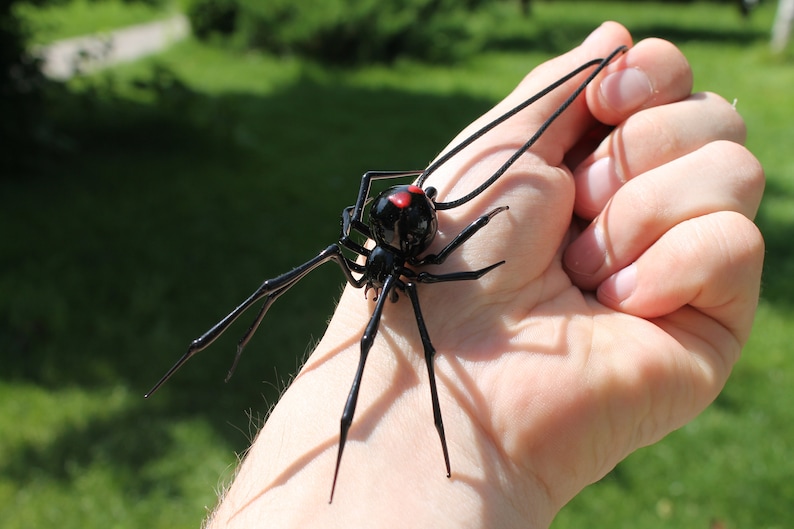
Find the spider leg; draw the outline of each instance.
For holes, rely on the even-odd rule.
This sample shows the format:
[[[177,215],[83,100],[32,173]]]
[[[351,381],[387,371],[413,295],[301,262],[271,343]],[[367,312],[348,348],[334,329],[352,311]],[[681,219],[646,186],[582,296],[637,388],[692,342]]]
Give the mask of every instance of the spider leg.
[[[526,152],[534,145],[550,126],[577,98],[600,72],[606,68],[616,57],[629,49],[625,46],[620,46],[604,58],[589,61],[560,79],[556,81],[525,101],[489,123],[454,147],[426,169],[417,181],[417,185],[421,186],[429,175],[444,163],[474,141],[496,126],[546,95],[588,68],[596,66],[561,105],[552,113],[529,140],[521,147],[486,181],[468,194],[458,199],[447,202],[435,202],[436,210],[443,210],[455,208],[471,200],[483,192],[495,182]]]
[[[537,101],[585,70],[602,62],[604,59],[594,59],[582,65],[551,84],[521,103],[485,125],[445,153],[432,163],[422,174],[418,180],[417,185],[422,186],[426,179],[442,165],[469,145],[489,131],[508,119]]]
[[[237,367],[242,352],[261,323],[270,307],[276,300],[300,279],[299,278],[282,288],[274,291],[266,295],[265,300],[256,317],[244,335],[240,338],[236,349],[236,353],[231,366],[224,380],[225,382],[229,381]],[[210,342],[201,347],[202,349],[208,346]]]
[[[447,478],[451,476],[451,470],[448,450],[439,401],[436,381],[434,369],[434,357],[436,352],[431,342],[421,311],[418,296],[416,290],[416,286],[413,282],[409,282],[405,285],[405,289],[412,304],[423,347],[428,374],[431,393],[431,400],[435,425],[441,442],[446,469]]]
[[[236,355],[226,380],[232,375],[243,349],[261,322],[270,306],[283,294],[309,273],[319,266],[329,261],[334,261],[340,266],[348,282],[359,288],[365,283],[354,277],[351,271],[358,271],[359,267],[344,256],[338,244],[331,244],[314,258],[290,271],[275,278],[267,280],[248,298],[230,313],[202,335],[191,343],[187,351],[152,388],[144,397],[149,397],[195,354],[205,349],[215,341],[240,315],[261,299],[265,298],[265,302],[254,321],[238,344]]]
[[[423,170],[416,170],[412,171],[369,171],[363,174],[357,198],[355,205],[345,209],[353,213],[348,215],[347,221],[343,220],[343,235],[349,235],[351,226],[357,228],[366,227],[361,219],[365,205],[369,197],[371,183],[373,180],[402,178],[412,176],[418,176],[422,174]]]
[[[357,242],[350,237],[353,228],[360,233],[367,239],[372,239],[370,228],[364,222],[353,222],[351,214],[356,206],[349,206],[342,211],[342,224],[341,233],[339,239],[340,244],[346,248],[356,253],[367,256],[369,255],[370,250]]]
[[[390,294],[397,280],[396,276],[392,275],[385,280],[374,310],[360,342],[360,356],[358,365],[350,391],[344,407],[340,423],[340,434],[337,458],[329,502],[332,502],[340,466],[342,456],[355,411],[359,394],[360,386],[365,365],[368,355],[378,331],[385,302],[391,298]]]
[[[415,281],[422,283],[434,283],[455,281],[468,280],[475,280],[479,279],[487,273],[507,262],[503,260],[482,269],[471,271],[465,271],[442,274],[434,274],[427,272],[421,272],[416,276]]]
[[[433,264],[435,265],[443,263],[447,257],[482,228],[489,223],[492,218],[499,213],[508,210],[508,206],[503,206],[494,209],[478,218],[468,226],[460,233],[437,254],[430,254],[416,261],[410,263],[415,266],[421,266],[427,264]]]
[[[363,255],[368,255],[370,251],[350,237],[353,229],[362,234],[368,239],[372,238],[369,226],[362,219],[363,211],[369,199],[372,180],[395,179],[421,175],[421,169],[413,171],[369,171],[363,174],[356,202],[354,205],[346,207],[342,212],[342,223],[339,243],[346,248]]]

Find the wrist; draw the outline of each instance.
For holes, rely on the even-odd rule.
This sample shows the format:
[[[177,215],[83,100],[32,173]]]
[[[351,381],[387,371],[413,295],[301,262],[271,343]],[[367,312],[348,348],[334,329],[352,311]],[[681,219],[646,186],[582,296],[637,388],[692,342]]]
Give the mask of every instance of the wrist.
[[[358,299],[338,313],[314,353],[275,408],[254,443],[215,519],[217,526],[255,527],[267,520],[267,527],[387,526],[409,522],[414,526],[546,527],[550,521],[548,505],[538,493],[539,489],[522,491],[517,501],[507,501],[518,496],[495,488],[500,483],[508,483],[504,461],[470,418],[471,398],[463,395],[465,384],[450,381],[449,364],[443,360],[444,371],[438,374],[439,398],[447,434],[452,470],[451,478],[447,478],[441,446],[434,424],[423,351],[402,337],[410,334],[394,331],[390,323],[399,328],[395,310],[389,310],[368,359],[362,382],[360,397],[341,462],[333,504],[328,505],[338,448],[340,418],[360,356],[359,341],[366,319],[367,304]],[[353,305],[365,308],[358,316]]]

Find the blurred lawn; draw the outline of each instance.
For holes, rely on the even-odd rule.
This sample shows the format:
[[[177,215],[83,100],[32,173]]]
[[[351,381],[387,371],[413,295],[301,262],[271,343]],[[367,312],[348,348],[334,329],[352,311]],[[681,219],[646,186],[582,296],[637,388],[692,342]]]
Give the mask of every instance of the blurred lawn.
[[[788,528],[794,526],[794,464],[789,454],[794,443],[793,367],[786,354],[793,341],[794,263],[789,235],[794,227],[794,157],[788,144],[794,135],[794,70],[790,61],[769,57],[766,43],[774,6],[765,5],[744,23],[731,5],[646,3],[542,2],[528,21],[508,14],[513,4],[493,8],[499,23],[487,51],[458,66],[434,67],[408,62],[348,70],[254,54],[238,55],[189,41],[160,56],[69,84],[48,112],[57,126],[59,153],[36,160],[37,176],[3,180],[0,196],[0,349],[0,528],[196,527],[215,502],[216,492],[231,476],[236,460],[294,370],[320,336],[343,281],[335,267],[318,270],[277,303],[255,337],[230,384],[221,383],[247,321],[241,322],[211,349],[193,360],[149,402],[141,396],[196,337],[262,282],[307,259],[338,235],[338,212],[353,201],[361,173],[368,169],[404,169],[424,166],[455,132],[505,94],[537,63],[572,46],[604,19],[625,22],[638,38],[651,35],[673,39],[691,59],[698,90],[712,90],[737,103],[749,126],[748,145],[764,163],[770,183],[758,220],[768,244],[763,298],[753,338],[721,397],[701,417],[654,446],[638,452],[572,502],[555,521],[554,528],[605,527]]]
[[[102,33],[127,26],[165,18],[177,12],[180,6],[185,4],[187,0],[154,0],[149,2],[122,0],[69,0],[60,2],[45,2],[40,5],[18,2],[14,5],[15,13],[23,20],[31,34],[31,43],[36,44],[45,44],[58,40],[95,33]]]

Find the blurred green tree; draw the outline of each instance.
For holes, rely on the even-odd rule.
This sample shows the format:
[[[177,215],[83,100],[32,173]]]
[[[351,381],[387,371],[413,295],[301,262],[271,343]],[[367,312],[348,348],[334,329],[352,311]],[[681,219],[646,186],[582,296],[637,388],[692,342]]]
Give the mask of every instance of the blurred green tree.
[[[480,42],[472,28],[470,14],[485,4],[485,0],[394,0],[386,2],[379,0],[272,0],[192,0],[188,12],[197,35],[202,39],[214,34],[234,34],[233,40],[244,47],[262,49],[284,55],[295,54],[331,63],[349,64],[392,61],[402,56],[437,62],[446,62],[460,58],[478,50]]]
[[[0,3],[0,146],[0,178],[7,178],[18,171],[26,158],[25,154],[31,154],[42,138],[43,134],[41,105],[45,80],[40,72],[38,61],[26,49],[26,30],[14,13],[15,0],[5,0]]]

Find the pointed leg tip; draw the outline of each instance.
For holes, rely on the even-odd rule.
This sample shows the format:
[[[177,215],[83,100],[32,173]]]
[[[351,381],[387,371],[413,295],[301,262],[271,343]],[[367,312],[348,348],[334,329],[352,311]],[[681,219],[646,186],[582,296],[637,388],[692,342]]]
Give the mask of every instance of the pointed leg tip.
[[[332,482],[332,487],[329,498],[328,503],[329,505],[332,504],[334,496],[336,483],[336,479],[335,478],[333,484]]]
[[[162,381],[160,382],[159,382],[147,392],[143,395],[144,399],[148,399],[154,395],[160,387],[162,385]]]

